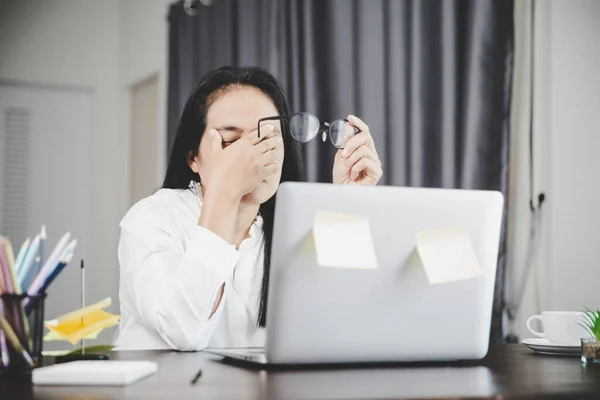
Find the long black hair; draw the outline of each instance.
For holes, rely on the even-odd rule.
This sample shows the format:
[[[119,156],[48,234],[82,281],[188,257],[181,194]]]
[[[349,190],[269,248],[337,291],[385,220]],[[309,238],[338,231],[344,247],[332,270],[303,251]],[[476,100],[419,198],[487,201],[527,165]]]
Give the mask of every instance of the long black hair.
[[[206,129],[206,116],[209,108],[221,92],[236,86],[257,88],[270,98],[274,104],[280,116],[290,116],[289,103],[281,86],[273,75],[263,69],[255,67],[237,67],[225,66],[212,71],[203,77],[191,92],[181,116],[173,144],[166,174],[162,187],[172,189],[188,189],[191,181],[201,182],[199,175],[193,172],[188,163],[191,154],[192,158],[196,156],[202,136]],[[264,245],[264,268],[261,291],[260,305],[257,324],[261,327],[266,327],[266,310],[270,265],[276,195],[260,205],[259,212],[263,219]],[[282,122],[281,127],[284,144],[284,158],[280,182],[304,180],[299,147],[298,143],[291,137],[289,130],[289,124]]]

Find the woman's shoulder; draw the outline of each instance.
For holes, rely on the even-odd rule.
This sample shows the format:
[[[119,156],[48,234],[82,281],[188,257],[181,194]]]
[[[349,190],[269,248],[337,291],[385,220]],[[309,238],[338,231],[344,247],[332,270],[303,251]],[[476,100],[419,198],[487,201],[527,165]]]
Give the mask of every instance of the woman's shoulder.
[[[126,225],[142,223],[148,225],[155,221],[161,224],[170,220],[183,212],[189,212],[193,204],[189,204],[194,200],[194,194],[188,189],[168,189],[162,188],[151,195],[135,203],[126,213],[121,222],[121,226]]]

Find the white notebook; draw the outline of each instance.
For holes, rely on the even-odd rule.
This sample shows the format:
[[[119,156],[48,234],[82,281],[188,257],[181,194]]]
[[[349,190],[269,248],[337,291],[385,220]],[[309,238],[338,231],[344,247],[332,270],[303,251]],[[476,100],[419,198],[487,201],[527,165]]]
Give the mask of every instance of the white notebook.
[[[150,375],[154,373],[159,369],[156,363],[148,361],[117,361],[83,360],[58,364],[34,369],[32,375],[32,382],[36,385],[105,385],[122,386],[130,384]]]

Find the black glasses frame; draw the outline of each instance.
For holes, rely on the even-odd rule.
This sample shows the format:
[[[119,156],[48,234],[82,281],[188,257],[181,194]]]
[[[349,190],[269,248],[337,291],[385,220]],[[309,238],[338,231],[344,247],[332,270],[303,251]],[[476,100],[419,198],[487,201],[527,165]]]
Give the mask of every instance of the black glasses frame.
[[[260,131],[260,126],[261,122],[265,121],[274,120],[280,120],[289,124],[288,117],[286,116],[274,116],[270,117],[260,118],[257,124],[258,138],[262,137],[261,136]],[[237,140],[226,141],[222,139],[222,144],[223,146],[231,144]]]

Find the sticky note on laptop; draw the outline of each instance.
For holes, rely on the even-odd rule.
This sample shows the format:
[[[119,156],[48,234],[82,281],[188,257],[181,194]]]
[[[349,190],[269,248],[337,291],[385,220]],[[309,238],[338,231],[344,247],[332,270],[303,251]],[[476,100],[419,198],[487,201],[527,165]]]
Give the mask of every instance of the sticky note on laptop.
[[[322,267],[349,268],[357,268],[372,269],[377,268],[377,261],[372,238],[369,219],[361,215],[318,210],[315,216],[313,224],[313,234],[315,245],[317,264]]]
[[[417,250],[426,273],[429,283],[432,284],[456,281],[473,278],[481,275],[483,271],[465,228],[461,227],[454,227],[450,228],[445,228],[422,230],[417,233]]]

